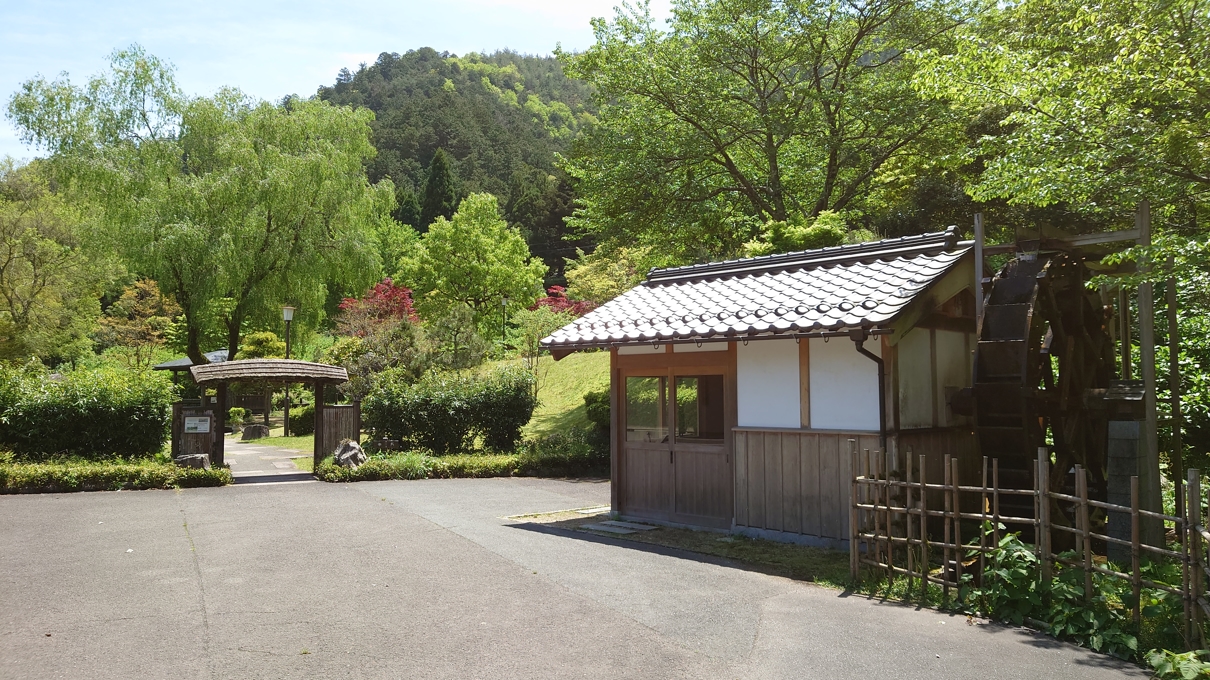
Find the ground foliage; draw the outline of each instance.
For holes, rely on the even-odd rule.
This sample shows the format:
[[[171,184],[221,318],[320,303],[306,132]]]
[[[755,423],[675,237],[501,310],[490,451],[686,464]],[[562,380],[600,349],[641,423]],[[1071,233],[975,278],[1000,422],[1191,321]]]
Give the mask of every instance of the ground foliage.
[[[91,459],[69,457],[37,462],[21,462],[14,460],[11,454],[0,454],[0,493],[55,493],[85,491],[105,491],[224,486],[234,481],[228,468],[202,469],[179,467],[163,456],[149,459],[132,460],[123,458]]]

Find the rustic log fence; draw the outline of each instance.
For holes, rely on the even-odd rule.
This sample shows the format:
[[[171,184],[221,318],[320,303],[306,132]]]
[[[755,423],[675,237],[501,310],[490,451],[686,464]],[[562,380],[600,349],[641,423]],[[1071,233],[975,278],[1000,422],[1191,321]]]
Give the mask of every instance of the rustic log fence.
[[[1050,479],[1048,451],[1041,447],[1034,467],[1032,489],[1001,487],[999,461],[984,457],[980,485],[961,485],[957,458],[945,455],[943,480],[926,480],[925,455],[914,466],[910,448],[901,471],[894,458],[881,451],[858,453],[856,441],[851,439],[850,570],[855,581],[864,565],[892,581],[899,577],[907,578],[909,591],[918,586],[924,598],[931,583],[942,588],[945,598],[963,585],[963,570],[970,571],[971,581],[981,583],[988,554],[997,549],[1003,532],[1018,528],[1033,535],[1033,550],[1039,562],[1043,586],[1050,584],[1055,563],[1084,571],[1084,597],[1092,599],[1094,573],[1128,582],[1132,587],[1131,615],[1136,626],[1141,620],[1141,592],[1144,587],[1178,595],[1183,603],[1186,643],[1205,645],[1203,623],[1210,614],[1205,584],[1210,575],[1210,533],[1204,523],[1200,471],[1188,469],[1187,498],[1179,516],[1140,509],[1138,476],[1130,478],[1130,507],[1089,499],[1087,471],[1076,466],[1074,495],[1052,491],[1044,481]],[[1091,515],[1095,509],[1130,517],[1130,540],[1094,531]],[[1166,559],[1180,565],[1181,584],[1160,583],[1143,577],[1141,567],[1144,560]],[[1129,572],[1115,570],[1115,565],[1094,551],[1094,543],[1129,548]],[[1141,540],[1144,522],[1158,522],[1175,536],[1174,545],[1150,545]],[[1033,518],[1002,513],[1002,499],[1013,497],[1031,497]],[[1055,554],[1052,544],[1053,531],[1071,535],[1076,549]],[[962,521],[979,522],[978,541],[964,542]],[[1052,510],[1062,504],[1073,512],[1075,526],[1054,519]],[[964,511],[974,496],[978,499],[978,512]]]

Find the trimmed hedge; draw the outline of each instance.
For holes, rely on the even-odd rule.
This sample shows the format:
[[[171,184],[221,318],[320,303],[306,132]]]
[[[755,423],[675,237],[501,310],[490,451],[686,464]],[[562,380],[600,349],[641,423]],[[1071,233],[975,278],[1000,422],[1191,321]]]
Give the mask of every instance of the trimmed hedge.
[[[467,454],[433,457],[421,452],[410,452],[373,456],[355,470],[336,465],[331,457],[323,460],[314,474],[323,481],[338,482],[436,478],[476,478],[518,476],[558,476],[609,475],[609,454],[608,437],[597,431],[574,429],[565,434],[556,434],[527,442],[522,453],[504,454]]]
[[[64,461],[27,463],[13,462],[0,462],[0,494],[127,490],[169,488],[212,487],[233,483],[231,472],[225,468],[200,469],[179,467],[171,463],[146,460],[134,462],[122,460],[101,461],[78,459]]]
[[[485,376],[443,373],[431,374],[412,384],[406,374],[393,369],[382,373],[363,403],[363,423],[380,438],[401,440],[415,447],[443,455],[465,451],[476,436],[481,436],[486,448],[495,451],[511,451],[520,439],[520,430],[531,418],[537,402],[533,394],[533,377],[526,371],[516,368],[503,368]]]
[[[289,419],[289,432],[291,436],[305,436],[314,434],[315,426],[315,414],[313,405],[307,405],[307,406],[292,410]]]
[[[61,375],[7,371],[0,375],[3,386],[0,390],[0,443],[14,452],[19,459],[36,460],[65,455],[96,459],[117,455],[128,458],[147,457],[162,451],[169,435],[171,405],[176,391],[166,375],[147,372],[134,372],[111,368],[94,370],[77,370]]]
[[[607,431],[611,423],[610,390],[591,391],[584,394],[585,410],[587,419],[597,427]]]

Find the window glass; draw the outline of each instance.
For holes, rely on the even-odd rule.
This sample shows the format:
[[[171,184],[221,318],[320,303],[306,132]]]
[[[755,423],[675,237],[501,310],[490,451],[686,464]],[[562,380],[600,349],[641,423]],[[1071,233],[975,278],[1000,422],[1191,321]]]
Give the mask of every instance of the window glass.
[[[719,440],[724,438],[723,375],[705,375],[703,376],[680,376],[675,379],[676,411],[676,435],[678,439]]]
[[[668,430],[666,422],[667,402],[667,379],[663,377],[627,377],[626,382],[626,441],[647,442],[666,442],[668,437]]]

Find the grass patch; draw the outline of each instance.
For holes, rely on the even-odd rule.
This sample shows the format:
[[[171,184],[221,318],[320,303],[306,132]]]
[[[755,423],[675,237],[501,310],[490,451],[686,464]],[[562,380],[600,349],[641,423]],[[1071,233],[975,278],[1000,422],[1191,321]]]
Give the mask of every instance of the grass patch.
[[[10,456],[0,456],[0,493],[40,493],[204,487],[220,486],[233,483],[231,472],[225,468],[200,469],[179,467],[161,454],[153,458],[132,460],[119,458],[104,460],[88,460],[80,458],[65,458],[41,462],[17,462]]]

